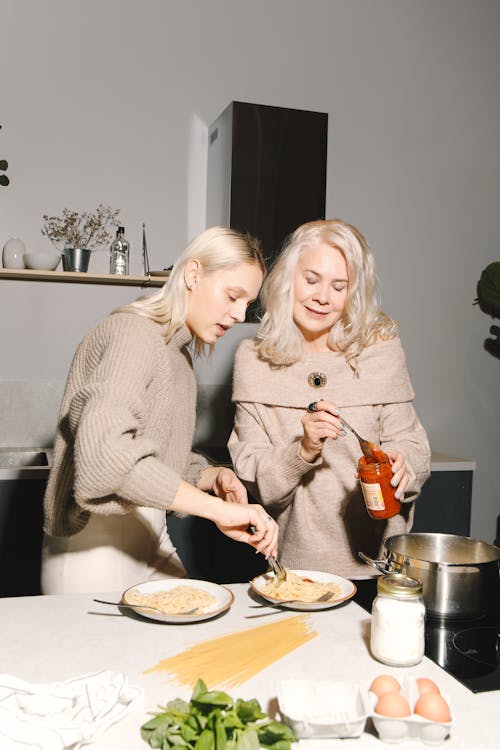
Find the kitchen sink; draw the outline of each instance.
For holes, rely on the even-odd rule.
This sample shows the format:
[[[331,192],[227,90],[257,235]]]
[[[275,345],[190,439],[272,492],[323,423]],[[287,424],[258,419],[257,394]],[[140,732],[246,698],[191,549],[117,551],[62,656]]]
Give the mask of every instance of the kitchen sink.
[[[39,447],[0,447],[0,596],[23,596],[40,594],[40,569],[43,517],[43,497],[47,480],[52,463],[52,450]]]
[[[8,479],[40,477],[47,477],[52,463],[52,450],[38,447],[0,447],[0,479]]]
[[[16,467],[49,466],[49,461],[47,451],[36,449],[14,448],[0,448],[0,468]]]

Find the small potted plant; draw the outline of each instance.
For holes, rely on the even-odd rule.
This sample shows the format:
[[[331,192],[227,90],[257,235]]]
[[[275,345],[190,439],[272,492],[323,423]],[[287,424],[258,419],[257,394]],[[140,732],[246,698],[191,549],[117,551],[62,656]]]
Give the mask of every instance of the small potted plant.
[[[43,215],[44,224],[40,232],[49,239],[62,256],[64,271],[87,271],[89,261],[92,250],[109,244],[112,238],[112,227],[118,226],[119,209],[114,209],[100,204],[94,212],[76,212],[64,207],[62,216],[55,216]]]

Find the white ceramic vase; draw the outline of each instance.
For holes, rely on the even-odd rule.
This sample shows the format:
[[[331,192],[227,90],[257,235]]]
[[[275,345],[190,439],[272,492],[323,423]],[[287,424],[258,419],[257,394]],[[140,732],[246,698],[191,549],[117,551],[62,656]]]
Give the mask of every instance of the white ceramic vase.
[[[24,269],[25,267],[23,256],[26,251],[25,243],[20,238],[10,238],[3,247],[2,259],[3,267],[13,269]]]

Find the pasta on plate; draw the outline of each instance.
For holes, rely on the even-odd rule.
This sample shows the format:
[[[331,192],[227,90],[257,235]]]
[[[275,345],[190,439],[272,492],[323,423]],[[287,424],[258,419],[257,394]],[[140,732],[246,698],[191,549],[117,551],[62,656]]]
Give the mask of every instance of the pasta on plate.
[[[334,601],[342,596],[342,588],[332,582],[319,582],[302,577],[287,569],[285,580],[280,582],[275,576],[264,583],[262,591],[265,595],[285,601],[313,602],[324,596],[323,602]],[[330,596],[326,595],[330,592]]]
[[[126,598],[126,603],[135,606],[140,607],[141,605],[157,609],[166,614],[182,614],[194,610],[198,613],[207,613],[215,611],[219,605],[217,598],[210,593],[199,588],[183,585],[178,585],[171,589],[149,593],[144,593],[134,588],[127,591]]]

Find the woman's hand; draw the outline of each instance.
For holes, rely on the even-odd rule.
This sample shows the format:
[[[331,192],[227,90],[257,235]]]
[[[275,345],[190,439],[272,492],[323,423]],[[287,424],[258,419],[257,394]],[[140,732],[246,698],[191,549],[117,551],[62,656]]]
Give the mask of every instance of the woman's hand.
[[[227,536],[237,541],[248,543],[267,558],[271,554],[276,556],[278,545],[278,526],[261,505],[255,504],[245,505],[227,502],[220,504],[213,519],[219,529]]]
[[[198,488],[181,479],[178,490],[169,507],[170,511],[178,513],[195,515],[213,521],[223,533],[234,540],[247,543],[266,556],[270,554],[276,554],[278,542],[278,526],[261,505],[238,502],[226,502],[222,498],[213,496],[201,490],[200,483],[204,484],[209,476],[214,480],[221,467],[208,467],[213,470],[211,474],[207,474],[208,470],[202,473]],[[233,486],[233,480],[224,472],[229,471],[231,475],[235,476],[231,470],[224,469],[223,483],[227,481]]]
[[[387,455],[388,455],[392,465],[393,476],[391,480],[391,485],[397,488],[395,492],[395,497],[400,500],[404,499],[405,492],[410,480],[410,474],[406,466],[406,462],[405,455],[400,452],[392,450],[387,450]]]
[[[227,502],[246,504],[248,503],[248,498],[246,489],[233,470],[227,467],[212,466],[206,468],[202,473],[198,485],[199,488],[206,491],[211,491],[217,496]]]
[[[308,463],[312,463],[321,455],[326,438],[336,439],[346,434],[341,424],[335,404],[324,400],[320,400],[309,405],[309,406],[301,421],[303,429],[304,435],[300,443],[299,452],[300,456]]]

